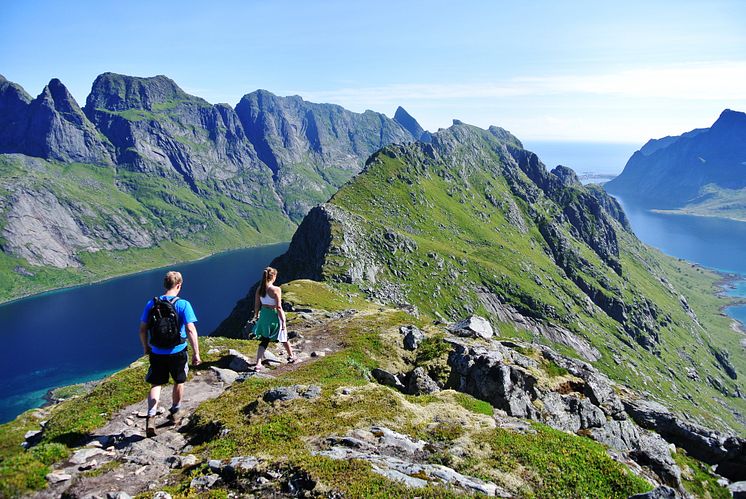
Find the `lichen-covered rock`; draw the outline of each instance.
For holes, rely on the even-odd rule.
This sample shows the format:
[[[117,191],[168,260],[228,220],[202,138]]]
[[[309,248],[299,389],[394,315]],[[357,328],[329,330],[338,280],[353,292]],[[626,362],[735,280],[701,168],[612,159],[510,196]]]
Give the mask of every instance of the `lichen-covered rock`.
[[[373,427],[368,430],[356,430],[344,437],[329,437],[315,454],[338,460],[359,459],[370,463],[373,471],[392,480],[399,481],[410,487],[421,488],[433,483],[446,486],[469,493],[476,493],[489,496],[512,497],[509,493],[493,483],[459,473],[448,466],[427,463],[429,445],[425,441],[413,439],[384,427]]]

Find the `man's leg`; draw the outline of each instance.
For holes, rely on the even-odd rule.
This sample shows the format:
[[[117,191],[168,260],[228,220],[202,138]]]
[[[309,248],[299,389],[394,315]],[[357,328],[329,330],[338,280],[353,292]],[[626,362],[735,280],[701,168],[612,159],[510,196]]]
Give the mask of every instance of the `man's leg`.
[[[168,419],[175,425],[180,422],[181,416],[180,406],[184,392],[184,388],[188,373],[188,353],[186,349],[171,356],[172,365],[171,372],[174,382],[172,393],[172,405],[169,411]]]
[[[148,395],[148,416],[152,417],[156,416],[157,412],[157,407],[161,391],[161,385],[152,385]]]
[[[154,437],[156,435],[155,426],[155,419],[157,412],[157,407],[161,391],[161,385],[152,385],[148,395],[148,409],[146,419],[146,436],[150,438]]]

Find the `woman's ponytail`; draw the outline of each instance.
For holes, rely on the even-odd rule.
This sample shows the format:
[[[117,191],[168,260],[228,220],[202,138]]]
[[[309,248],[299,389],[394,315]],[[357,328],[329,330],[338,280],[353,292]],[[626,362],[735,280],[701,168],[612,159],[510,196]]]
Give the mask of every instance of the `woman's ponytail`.
[[[264,269],[259,291],[260,296],[264,297],[266,295],[270,280],[277,275],[277,271],[272,267],[268,267]]]

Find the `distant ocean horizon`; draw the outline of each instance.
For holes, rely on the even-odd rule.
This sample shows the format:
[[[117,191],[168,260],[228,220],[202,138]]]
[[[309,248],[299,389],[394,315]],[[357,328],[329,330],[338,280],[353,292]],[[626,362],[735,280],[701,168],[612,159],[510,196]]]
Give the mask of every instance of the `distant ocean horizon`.
[[[594,181],[607,181],[621,173],[628,160],[643,144],[633,143],[576,142],[560,141],[522,141],[525,148],[537,154],[539,158],[549,170],[561,165],[572,168],[584,183],[590,179]]]

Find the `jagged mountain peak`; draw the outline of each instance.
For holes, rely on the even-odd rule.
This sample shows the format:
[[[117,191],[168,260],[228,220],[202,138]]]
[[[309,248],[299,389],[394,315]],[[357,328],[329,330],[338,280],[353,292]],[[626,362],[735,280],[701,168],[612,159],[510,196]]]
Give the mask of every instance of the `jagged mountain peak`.
[[[96,78],[86,102],[86,110],[103,109],[111,111],[122,111],[130,109],[139,109],[151,111],[160,106],[169,105],[179,101],[194,101],[205,105],[209,105],[205,100],[186,93],[171,79],[162,75],[150,77],[138,77],[112,73],[103,73]]]
[[[9,113],[17,113],[26,105],[32,101],[32,97],[25,91],[22,86],[7,79],[4,76],[0,75],[0,114]]]
[[[56,111],[65,115],[67,119],[76,123],[82,125],[86,119],[82,110],[75,99],[64,84],[58,78],[53,78],[44,88],[38,99],[39,99],[55,109]]]
[[[733,127],[740,127],[746,125],[746,113],[729,109],[725,109],[711,127],[712,130]]]
[[[399,106],[396,110],[393,119],[409,132],[417,139],[421,139],[426,132],[417,121],[417,120],[408,113],[403,107]]]

